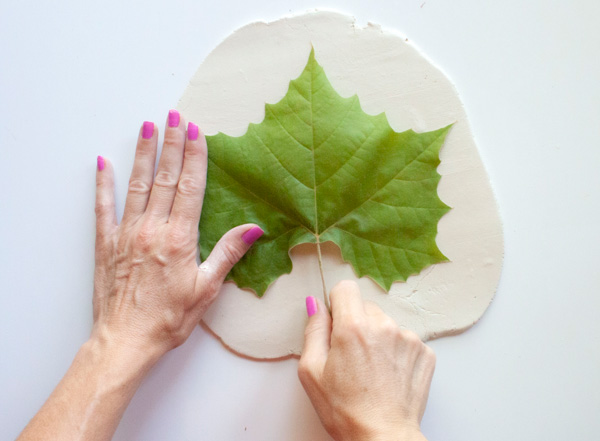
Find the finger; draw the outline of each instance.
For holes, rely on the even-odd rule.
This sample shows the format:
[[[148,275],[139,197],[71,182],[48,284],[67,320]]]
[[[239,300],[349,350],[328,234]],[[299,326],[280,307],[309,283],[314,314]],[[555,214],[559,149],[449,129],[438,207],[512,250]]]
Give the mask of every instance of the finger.
[[[145,212],[152,185],[156,158],[158,131],[153,122],[145,121],[140,130],[135,155],[134,163],[130,179],[123,217],[123,222],[126,223],[134,222]]]
[[[169,223],[173,222],[180,224],[184,227],[189,227],[195,231],[198,227],[206,183],[207,157],[207,149],[205,135],[199,131],[198,126],[191,122],[188,124],[187,137],[185,143],[183,166],[179,180],[171,214],[169,218]]]
[[[199,269],[206,278],[205,285],[213,288],[217,292],[225,278],[234,266],[250,248],[252,244],[262,236],[265,232],[259,227],[252,224],[247,224],[230,229],[217,243],[205,262],[200,265]]]
[[[330,296],[331,307],[333,320],[333,325],[337,322],[350,321],[354,321],[363,317],[365,313],[359,288],[356,282],[347,280],[338,283],[332,290]]]
[[[170,110],[168,115],[164,138],[163,147],[156,174],[148,203],[147,211],[151,216],[166,222],[170,214],[182,168],[183,162],[183,154],[185,139],[185,126],[178,111],[174,110]]]
[[[314,297],[308,296],[306,300],[307,313],[309,317],[305,330],[305,336],[304,345],[299,363],[299,373],[300,379],[304,382],[305,378],[302,378],[307,374],[314,378],[323,372],[330,348],[332,319],[324,303]]]
[[[96,236],[97,246],[108,238],[117,226],[114,191],[114,173],[111,163],[106,159],[101,156],[97,156],[96,187],[96,200],[95,204],[96,222]]]
[[[428,345],[423,345],[423,349],[420,356],[417,364],[415,367],[416,374],[413,383],[419,385],[419,390],[422,397],[418,417],[420,423],[423,417],[430,390],[432,380],[436,364],[436,357],[434,352]]]
[[[374,302],[370,300],[364,300],[363,305],[364,310],[367,315],[379,315],[384,314],[380,307]]]

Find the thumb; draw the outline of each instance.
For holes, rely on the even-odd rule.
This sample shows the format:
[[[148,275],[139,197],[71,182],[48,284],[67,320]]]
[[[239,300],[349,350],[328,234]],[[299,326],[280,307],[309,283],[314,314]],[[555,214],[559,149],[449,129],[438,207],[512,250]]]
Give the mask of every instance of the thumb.
[[[304,346],[299,363],[299,377],[304,384],[306,378],[302,378],[306,375],[310,378],[315,378],[323,371],[329,353],[332,324],[332,319],[324,303],[314,297],[310,296],[306,298],[306,306],[309,317],[305,330],[305,339]]]
[[[264,232],[260,227],[251,224],[247,224],[233,228],[223,235],[217,243],[206,260],[200,265],[199,270],[204,272],[212,282],[216,282],[220,285],[236,263],[239,261],[250,248],[252,244],[262,236]]]

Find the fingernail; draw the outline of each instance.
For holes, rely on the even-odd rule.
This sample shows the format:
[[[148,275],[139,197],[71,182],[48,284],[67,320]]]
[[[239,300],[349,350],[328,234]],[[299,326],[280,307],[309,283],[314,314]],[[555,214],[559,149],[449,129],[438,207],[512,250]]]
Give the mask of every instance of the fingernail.
[[[197,125],[189,121],[187,130],[188,134],[188,139],[194,141],[192,140],[197,140],[199,132],[199,129]]]
[[[306,297],[306,306],[308,318],[314,315],[317,311],[317,305],[315,297],[311,296],[307,296],[309,297]]]
[[[264,232],[260,227],[254,226],[256,227],[253,227],[242,235],[242,239],[246,244],[250,245],[254,243],[254,242],[264,234]]]
[[[154,131],[154,124],[153,122],[145,121],[143,124],[142,135],[143,139],[148,139],[152,138]]]
[[[102,156],[98,156],[97,159],[97,167],[99,171],[102,171],[105,167],[105,161],[103,157]]]
[[[178,127],[179,125],[180,119],[180,115],[178,111],[176,110],[170,110],[168,116],[168,123],[169,127]]]

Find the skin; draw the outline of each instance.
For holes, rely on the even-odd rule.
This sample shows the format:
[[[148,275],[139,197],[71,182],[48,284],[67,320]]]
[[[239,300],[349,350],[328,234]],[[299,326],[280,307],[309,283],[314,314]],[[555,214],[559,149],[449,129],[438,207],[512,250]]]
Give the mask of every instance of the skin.
[[[106,159],[105,168],[97,171],[96,212],[96,261],[93,298],[94,324],[90,339],[82,346],[65,376],[39,411],[23,431],[18,440],[110,440],[128,404],[145,376],[163,354],[184,343],[218,293],[226,274],[251,246],[242,240],[243,233],[256,226],[251,224],[236,227],[224,235],[206,261],[198,267],[197,260],[198,226],[205,186],[207,159],[206,141],[201,133],[196,141],[187,140],[185,124],[182,118],[177,127],[166,127],[162,153],[154,179],[158,131],[155,126],[151,139],[144,139],[140,130],[122,223],[116,224],[113,167]]]
[[[158,131],[155,126],[151,139],[144,139],[140,130],[122,223],[116,221],[113,167],[106,159],[104,170],[97,170],[96,213],[96,260],[93,301],[94,323],[90,338],[80,349],[66,374],[43,406],[19,436],[18,440],[110,440],[127,406],[146,375],[165,353],[185,342],[217,295],[226,275],[250,247],[241,237],[256,224],[237,226],[224,235],[205,262],[197,264],[198,225],[206,181],[207,156],[206,141],[202,133],[193,141],[186,138],[185,122],[182,117],[177,127],[166,126],[162,154],[154,177]],[[374,304],[362,301],[357,285],[352,282],[341,282],[331,292],[332,317],[319,300],[317,312],[308,320],[303,353],[299,363],[299,377],[325,428],[337,440],[425,440],[419,429],[435,364],[433,352],[412,333],[402,330]]]
[[[424,344],[415,333],[402,329],[374,303],[362,300],[358,286],[354,281],[342,281],[331,290],[331,317],[322,302],[318,300],[318,311],[309,319],[305,333],[305,344],[299,364],[298,375],[325,428],[334,439],[340,441],[361,441],[426,440],[419,429],[425,409],[435,365],[435,356],[431,348]]]

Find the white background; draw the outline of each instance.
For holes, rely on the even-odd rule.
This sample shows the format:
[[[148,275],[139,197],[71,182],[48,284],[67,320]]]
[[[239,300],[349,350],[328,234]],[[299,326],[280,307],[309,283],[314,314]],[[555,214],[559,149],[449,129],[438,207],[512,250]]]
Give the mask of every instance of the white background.
[[[316,7],[335,9],[355,16],[361,26],[371,21],[404,34],[453,80],[462,98],[499,205],[505,228],[505,264],[497,296],[480,323],[462,335],[431,342],[439,360],[422,429],[431,440],[596,440],[600,431],[600,232],[600,177],[600,3],[593,1],[506,0],[402,1],[306,1],[140,2],[107,1],[11,2],[2,0],[0,16],[0,439],[14,439],[64,374],[79,346],[86,340],[91,324],[94,224],[94,177],[97,154],[111,158],[116,168],[118,209],[122,210],[139,124],[148,119],[161,125],[205,56],[233,30],[254,20],[270,20]],[[328,440],[296,377],[296,361],[256,362],[239,358],[224,349],[212,336],[198,328],[186,344],[166,356],[146,379],[126,413],[114,439],[121,440]]]

